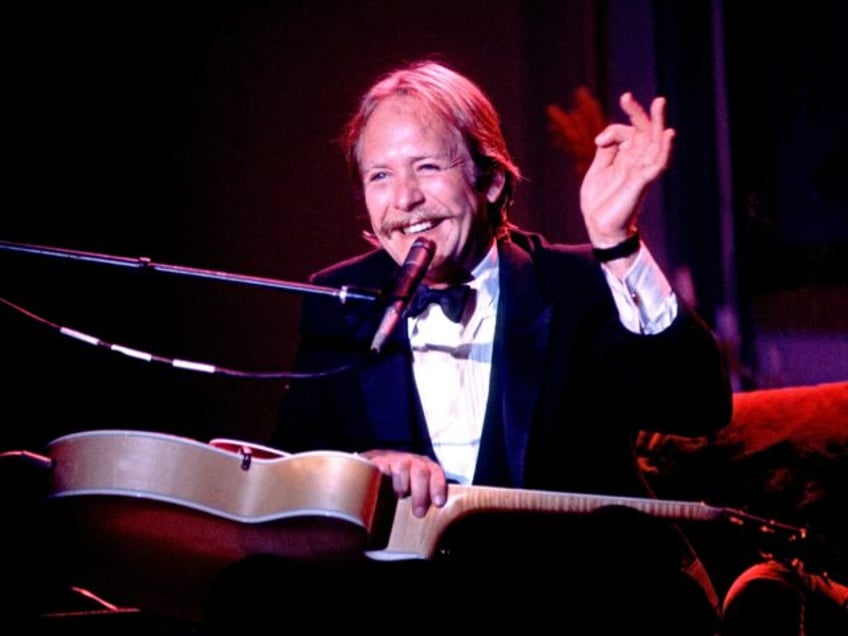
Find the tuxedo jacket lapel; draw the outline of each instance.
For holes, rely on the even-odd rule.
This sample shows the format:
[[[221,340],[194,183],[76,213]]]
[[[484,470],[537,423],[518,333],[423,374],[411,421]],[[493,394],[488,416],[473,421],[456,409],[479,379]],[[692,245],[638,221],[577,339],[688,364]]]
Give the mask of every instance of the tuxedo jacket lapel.
[[[532,262],[528,254],[510,242],[503,242],[499,249],[499,266],[500,296],[493,372],[498,374],[501,390],[499,419],[502,423],[507,459],[514,487],[524,486],[525,462],[532,420],[544,381],[546,365],[546,354],[551,332],[551,306],[539,289]]]
[[[405,320],[402,320],[385,342],[380,354],[372,356],[367,371],[362,374],[363,405],[366,410],[365,417],[377,439],[395,440],[399,449],[435,457],[429,438],[412,370],[410,345]],[[360,339],[369,341],[379,324],[374,320],[357,326]]]

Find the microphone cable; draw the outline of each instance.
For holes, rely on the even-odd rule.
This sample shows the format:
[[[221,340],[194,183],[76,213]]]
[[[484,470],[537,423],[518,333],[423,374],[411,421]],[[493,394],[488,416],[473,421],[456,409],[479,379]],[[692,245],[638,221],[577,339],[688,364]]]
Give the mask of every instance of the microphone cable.
[[[363,355],[361,360],[356,360],[335,368],[314,372],[276,371],[244,371],[201,362],[162,356],[119,344],[105,341],[99,338],[74,329],[57,324],[22,307],[0,296],[0,302],[34,321],[57,331],[61,334],[93,346],[106,349],[141,361],[164,364],[177,369],[222,376],[257,379],[307,379],[331,376],[358,366],[366,360],[367,356]]]

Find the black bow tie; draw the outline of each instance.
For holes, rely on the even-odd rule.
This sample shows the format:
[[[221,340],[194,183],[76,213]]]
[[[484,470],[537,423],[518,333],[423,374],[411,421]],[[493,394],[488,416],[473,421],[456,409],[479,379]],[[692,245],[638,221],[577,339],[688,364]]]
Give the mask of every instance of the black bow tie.
[[[413,317],[419,315],[431,304],[439,304],[447,317],[454,322],[460,322],[466,305],[472,294],[472,289],[466,285],[457,285],[441,289],[432,289],[422,284],[413,297],[407,310],[407,315]]]

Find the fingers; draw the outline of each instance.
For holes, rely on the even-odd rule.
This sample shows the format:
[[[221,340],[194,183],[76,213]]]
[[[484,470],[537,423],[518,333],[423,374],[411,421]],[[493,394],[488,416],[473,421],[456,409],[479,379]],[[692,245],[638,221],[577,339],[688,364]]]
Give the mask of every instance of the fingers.
[[[410,462],[409,477],[409,492],[412,503],[413,514],[417,517],[423,517],[431,504],[438,507],[444,505],[445,500],[446,482],[443,470],[434,462],[428,458],[415,458]]]
[[[632,135],[632,127],[622,124],[611,124],[605,128],[602,132],[598,134],[595,140],[596,145],[601,148],[623,143]]]
[[[664,97],[657,97],[652,100],[648,113],[630,92],[625,92],[620,99],[620,105],[630,120],[630,124],[613,124],[608,126],[595,139],[598,150],[595,168],[602,169],[620,161],[639,166],[646,178],[652,179],[669,164],[675,130],[665,127],[665,111],[666,101]]]
[[[656,162],[663,169],[667,168],[670,158],[673,145],[673,140],[675,136],[675,131],[672,129],[667,129],[663,131],[660,147],[659,155]]]
[[[657,97],[652,100],[650,109],[651,115],[650,121],[651,129],[651,137],[655,139],[660,139],[663,135],[665,128],[665,109],[666,101],[664,97]]]
[[[664,97],[657,97],[652,100],[650,111],[651,114],[650,123],[651,128],[650,137],[653,143],[656,144],[656,155],[653,159],[653,163],[662,169],[667,167],[670,157],[673,139],[675,135],[674,129],[665,127],[665,115],[666,101]]]
[[[612,143],[620,143],[626,140],[628,136],[636,134],[645,134],[652,142],[661,143],[670,129],[665,128],[665,115],[666,99],[662,97],[657,97],[652,100],[649,114],[633,96],[631,92],[624,92],[620,99],[620,106],[630,120],[630,125],[620,124],[612,124],[602,131],[596,140],[599,145],[608,145]]]
[[[414,516],[423,518],[431,505],[440,507],[445,504],[447,492],[447,481],[443,470],[439,464],[428,457],[409,453],[375,450],[361,454],[365,457],[375,463],[382,473],[391,476],[393,490],[400,497],[410,496]]]
[[[651,120],[639,102],[633,96],[631,92],[624,92],[620,98],[620,105],[622,109],[628,116],[633,126],[641,130],[647,129],[651,124]],[[652,109],[651,113],[653,117],[654,112],[653,108],[656,104],[658,100],[662,100],[664,98],[655,98],[652,103]],[[662,123],[662,114],[664,111],[664,107],[660,106],[660,118]]]

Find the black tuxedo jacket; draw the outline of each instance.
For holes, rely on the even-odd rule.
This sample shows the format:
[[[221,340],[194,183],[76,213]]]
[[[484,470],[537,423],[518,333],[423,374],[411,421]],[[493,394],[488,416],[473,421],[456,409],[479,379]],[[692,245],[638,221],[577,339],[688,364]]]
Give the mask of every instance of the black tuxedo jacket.
[[[498,246],[500,289],[490,391],[474,484],[644,498],[652,496],[633,455],[637,432],[643,429],[694,435],[711,433],[730,421],[731,393],[720,352],[708,327],[682,302],[674,324],[658,335],[635,335],[623,327],[603,272],[588,246],[551,245],[537,235],[516,230]],[[474,572],[472,584],[493,594],[522,594],[526,603],[538,603],[537,593],[555,594],[552,607],[561,607],[564,597],[590,615],[678,617],[682,625],[708,625],[717,622],[719,601],[707,573],[679,526],[625,507],[606,506],[587,515],[475,514],[453,523],[441,538],[437,561],[455,564],[448,576],[453,582],[461,571]],[[330,449],[352,452],[391,448],[434,456],[414,380],[406,324],[400,324],[378,354],[369,354],[370,344],[385,309],[377,303],[341,305],[331,297],[306,296],[301,317],[302,338],[296,361],[297,370],[318,375],[289,383],[271,445],[290,452]],[[388,291],[399,268],[384,251],[376,250],[323,270],[311,278],[312,283],[337,288],[347,285]],[[557,586],[535,584],[537,565],[556,573]],[[633,608],[628,614],[619,604],[626,599]],[[389,586],[398,586],[396,569]],[[589,604],[601,601],[596,613]]]
[[[634,438],[640,429],[695,435],[711,433],[729,421],[732,394],[719,350],[708,327],[682,302],[672,327],[657,335],[636,335],[623,328],[603,273],[587,246],[553,245],[536,235],[514,229],[509,240],[499,242],[500,292],[490,393],[475,484],[634,496],[648,495],[633,455]],[[357,452],[378,448],[392,448],[435,456],[429,440],[411,368],[411,353],[405,326],[402,322],[377,355],[368,351],[384,308],[377,303],[340,304],[336,299],[310,295],[304,299],[296,367],[300,371],[321,373],[351,365],[347,370],[289,383],[271,444],[290,453],[323,448]],[[312,283],[339,288],[345,285],[388,290],[399,268],[383,250],[376,250],[322,270],[311,278]]]
[[[474,484],[602,495],[652,497],[636,461],[633,448],[638,430],[653,430],[688,435],[708,434],[728,423],[731,412],[731,390],[720,352],[709,328],[681,301],[674,324],[658,335],[635,335],[623,327],[603,272],[588,246],[552,245],[537,235],[517,230],[498,245],[500,291],[490,390]],[[411,352],[405,324],[400,324],[378,354],[369,354],[370,344],[385,309],[377,303],[341,305],[330,297],[308,296],[304,301],[296,368],[319,375],[289,383],[271,445],[290,452],[331,449],[353,452],[391,448],[434,456],[413,376]],[[686,616],[690,605],[670,599],[695,582],[715,618],[719,602],[708,575],[678,526],[624,508],[608,507],[589,515],[507,515],[497,520],[479,513],[451,525],[441,543],[440,554],[464,554],[467,562],[488,564],[495,553],[502,573],[506,564],[543,563],[559,573],[573,574],[573,591],[586,590],[600,573],[618,572],[612,590],[622,586],[649,599],[659,593]],[[351,286],[389,290],[399,268],[383,250],[376,250],[330,267],[311,277],[313,283],[336,288]],[[648,584],[646,572],[657,578],[661,585]],[[513,579],[531,581],[533,574]]]

